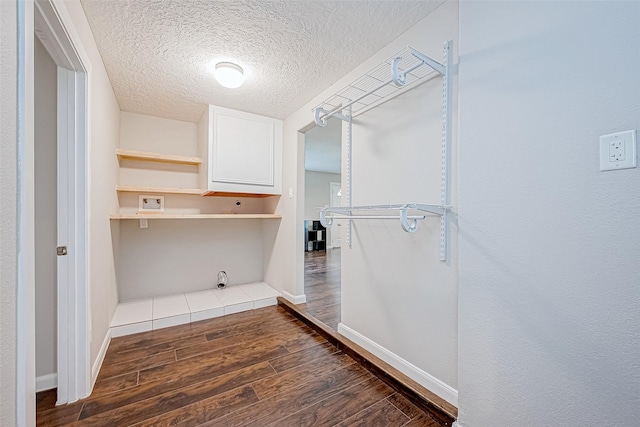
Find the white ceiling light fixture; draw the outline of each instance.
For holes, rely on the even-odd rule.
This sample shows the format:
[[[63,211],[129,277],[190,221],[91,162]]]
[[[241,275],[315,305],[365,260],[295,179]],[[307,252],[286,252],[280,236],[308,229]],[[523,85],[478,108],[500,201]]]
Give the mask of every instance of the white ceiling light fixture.
[[[244,80],[244,73],[243,69],[239,65],[229,62],[220,62],[215,65],[214,75],[217,81],[223,86],[227,88],[237,88],[243,84]]]

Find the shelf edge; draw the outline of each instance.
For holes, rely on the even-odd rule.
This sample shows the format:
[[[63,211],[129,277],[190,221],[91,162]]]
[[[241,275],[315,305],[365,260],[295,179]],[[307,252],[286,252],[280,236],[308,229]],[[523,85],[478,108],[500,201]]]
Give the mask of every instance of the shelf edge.
[[[152,187],[132,186],[120,185],[116,185],[116,192],[125,192],[148,193],[152,193],[156,194],[161,193],[173,194],[200,195],[203,191],[199,189],[185,188],[172,188]]]
[[[132,150],[116,149],[116,154],[119,159],[145,161],[152,162],[173,164],[196,165],[202,164],[202,159],[199,157],[184,156],[138,151]]]
[[[282,214],[118,214],[116,215],[111,215],[110,219],[114,220],[143,219],[165,219],[163,220],[172,219],[282,219]]]

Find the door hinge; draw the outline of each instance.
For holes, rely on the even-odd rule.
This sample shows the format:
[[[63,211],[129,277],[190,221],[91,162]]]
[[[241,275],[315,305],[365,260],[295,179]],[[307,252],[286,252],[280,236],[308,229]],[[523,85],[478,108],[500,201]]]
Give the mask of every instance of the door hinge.
[[[67,255],[67,247],[65,246],[58,246],[57,249],[57,254],[58,256],[62,256]]]

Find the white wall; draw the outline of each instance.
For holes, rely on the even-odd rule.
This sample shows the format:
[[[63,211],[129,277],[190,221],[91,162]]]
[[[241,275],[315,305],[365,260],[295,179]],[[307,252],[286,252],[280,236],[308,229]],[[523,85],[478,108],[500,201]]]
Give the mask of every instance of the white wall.
[[[219,270],[226,270],[231,285],[253,282],[262,280],[262,231],[261,220],[149,220],[149,229],[140,229],[137,220],[121,221],[119,272],[119,293],[121,301],[204,290],[217,286],[216,276]]]
[[[191,156],[199,156],[197,125],[194,123],[129,112],[121,111],[120,147],[126,149],[144,151],[174,155]]]
[[[3,201],[0,205],[0,391],[0,425],[16,425],[17,391],[16,387],[17,337],[16,325],[17,311],[17,289],[16,285],[17,263],[17,196],[17,133],[16,85],[17,69],[17,3],[2,1],[0,5],[0,81],[0,153],[0,196]]]
[[[599,172],[598,135],[640,128],[640,26],[640,2],[460,2],[460,158],[459,425],[472,427],[495,426],[605,425],[634,426],[640,417],[640,272],[640,169]]]
[[[320,211],[315,210],[316,207],[324,207],[330,205],[330,182],[341,182],[341,175],[329,173],[310,171],[305,171],[305,219],[313,219],[318,220],[319,218]]]
[[[398,223],[364,223],[357,227],[353,250],[347,250],[343,237],[342,315],[343,323],[429,374],[441,380],[453,389],[457,386],[457,264],[454,229],[451,240],[453,247],[450,261],[446,264],[439,262],[439,221],[432,219],[422,223],[417,234],[405,234]],[[442,42],[448,39],[457,39],[457,3],[451,2],[443,6],[285,120],[283,194],[291,187],[294,191],[294,199],[282,198],[277,210],[283,213],[283,220],[269,262],[265,267],[266,277],[273,283],[280,283],[284,290],[296,296],[302,296],[304,291],[302,258],[304,239],[303,235],[304,203],[302,183],[304,154],[302,133],[313,123],[312,108],[320,102],[409,44],[438,59],[442,58]],[[435,178],[421,177],[420,181],[388,179],[379,193],[374,193],[367,181],[382,171],[358,169],[355,165],[373,161],[379,162],[383,153],[392,155],[390,171],[403,170],[409,157],[411,167],[406,168],[409,174],[423,174],[414,168],[418,161],[439,164],[440,152],[434,155],[426,137],[408,139],[397,153],[393,153],[395,141],[390,141],[390,134],[406,127],[405,135],[413,137],[423,130],[431,131],[438,127],[433,143],[439,147],[440,113],[433,117],[422,114],[430,105],[421,95],[436,99],[434,108],[439,110],[441,95],[439,78],[436,83],[427,85],[408,93],[404,101],[395,102],[391,117],[385,117],[386,124],[372,123],[384,110],[373,110],[367,114],[367,125],[382,133],[383,142],[378,143],[367,152],[366,141],[370,140],[372,131],[361,125],[354,128],[355,144],[361,146],[354,156],[354,202],[393,202],[392,197],[404,202],[431,197],[433,186],[439,186],[439,166],[435,171]],[[292,272],[288,264],[296,259],[296,270]],[[425,202],[439,202],[439,192],[435,192],[434,199]],[[360,116],[357,123],[364,124],[365,116]],[[417,107],[418,102],[427,107]],[[359,283],[371,285],[365,288]]]
[[[419,223],[417,233],[405,233],[398,221],[380,220],[355,221],[352,230],[352,249],[343,251],[342,276],[342,324],[371,340],[449,386],[452,396],[441,396],[455,403],[457,383],[457,231],[453,226],[449,237],[450,255],[446,263],[440,261],[440,217],[432,216]],[[353,205],[400,203],[440,203],[442,87],[442,78],[436,78],[356,118],[353,127]],[[441,7],[404,37],[405,42],[437,60],[442,61],[442,42],[449,39],[457,40],[457,4],[450,3]],[[453,192],[450,203],[456,207],[456,167],[451,170]],[[457,143],[454,137],[451,151],[456,161]],[[422,384],[439,394],[432,384],[418,379]]]
[[[199,156],[197,124],[193,123],[127,112],[121,112],[120,148],[125,149],[186,156]],[[200,188],[199,167],[191,165],[177,165],[126,160],[121,160],[120,165],[120,176],[119,185],[129,185],[182,188]]]
[[[57,92],[57,66],[37,37],[34,42],[35,78],[35,210],[36,220],[35,224],[36,246],[35,250],[36,274],[35,278],[36,348],[36,376],[40,377],[55,374],[57,369],[57,258],[55,250],[57,243]]]
[[[89,179],[89,279],[91,311],[91,361],[95,364],[108,331],[109,325],[118,301],[111,233],[110,215],[118,212],[118,202],[115,188],[118,178],[118,165],[115,151],[118,145],[120,112],[119,107],[82,7],[79,1],[70,1],[64,3],[90,61],[89,84],[89,163],[88,167]]]

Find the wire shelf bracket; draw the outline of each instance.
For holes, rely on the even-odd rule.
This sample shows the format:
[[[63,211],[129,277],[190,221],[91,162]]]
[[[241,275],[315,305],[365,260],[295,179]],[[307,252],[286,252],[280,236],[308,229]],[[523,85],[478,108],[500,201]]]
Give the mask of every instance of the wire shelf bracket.
[[[351,248],[351,221],[359,219],[399,219],[404,230],[411,233],[416,231],[418,220],[424,219],[426,215],[409,215],[409,211],[416,210],[440,216],[440,261],[447,261],[449,225],[448,214],[450,210],[450,181],[449,177],[451,128],[451,76],[452,40],[443,43],[443,62],[441,63],[408,46],[371,70],[314,108],[315,123],[321,127],[326,126],[329,118],[335,117],[348,123],[347,160],[347,187],[348,205],[352,204],[352,118],[369,110],[401,94],[434,77],[442,76],[442,119],[441,142],[441,190],[440,205],[415,203],[392,205],[352,206],[329,207],[322,210],[320,215],[322,224],[326,227],[332,225],[334,219],[347,219],[347,243]],[[375,210],[399,210],[399,215],[357,215],[353,211],[372,211]]]

